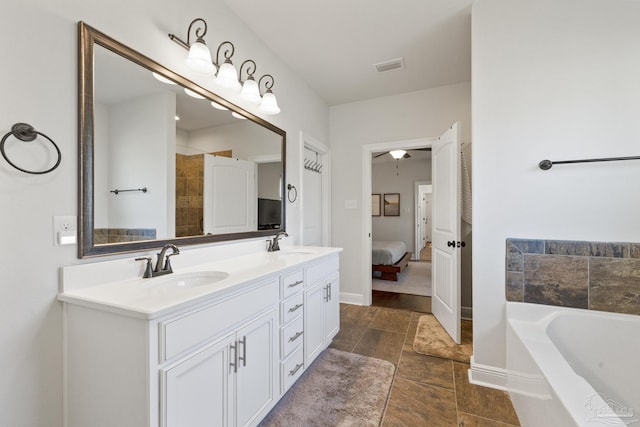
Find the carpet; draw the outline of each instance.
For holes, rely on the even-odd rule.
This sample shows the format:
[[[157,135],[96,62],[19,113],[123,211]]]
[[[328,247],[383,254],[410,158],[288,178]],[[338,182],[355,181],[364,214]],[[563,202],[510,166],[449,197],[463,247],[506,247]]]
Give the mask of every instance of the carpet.
[[[469,363],[472,352],[472,322],[468,320],[461,320],[461,344],[456,344],[433,315],[424,315],[419,318],[416,334],[413,345],[414,351],[422,354],[444,358],[466,363]]]
[[[387,398],[390,390],[395,368],[393,363],[335,349],[326,349],[284,396],[261,423],[258,427],[361,426],[379,426]]]
[[[378,279],[374,277],[372,280],[372,289],[374,290],[397,293],[426,296],[432,296],[431,267],[432,263],[410,261],[405,269],[400,273],[398,273],[398,281],[396,282]]]

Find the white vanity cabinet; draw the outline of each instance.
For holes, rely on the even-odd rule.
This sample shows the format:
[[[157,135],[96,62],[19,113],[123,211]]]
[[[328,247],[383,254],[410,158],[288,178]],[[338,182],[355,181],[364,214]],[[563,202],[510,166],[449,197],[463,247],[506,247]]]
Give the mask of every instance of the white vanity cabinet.
[[[262,253],[194,267],[183,274],[188,277],[209,271],[226,271],[230,279],[221,279],[209,288],[205,286],[183,289],[172,288],[162,281],[176,277],[180,281],[179,274],[153,279],[131,279],[90,286],[80,286],[93,275],[77,273],[90,271],[87,266],[65,267],[63,289],[57,298],[64,302],[64,427],[255,427],[263,419],[321,351],[328,346],[339,327],[338,248],[315,248],[292,254]]]
[[[338,255],[323,259],[317,263],[310,265],[306,268],[305,295],[305,342],[304,357],[305,365],[309,366],[322,351],[329,346],[333,338],[338,333],[340,324],[339,294]]]
[[[237,426],[248,426],[263,418],[276,399],[273,379],[275,375],[274,364],[274,335],[278,324],[276,311],[272,310],[253,320],[236,331],[190,354],[175,364],[161,369],[161,423],[162,427]]]
[[[304,295],[304,269],[300,268],[281,276],[281,311],[280,354],[281,358],[280,379],[280,391],[283,395],[302,374],[305,366],[303,349],[304,337],[304,314],[305,310]]]
[[[65,334],[67,358],[67,427],[145,427],[254,426],[263,418],[278,400],[279,346],[278,326],[279,276],[269,279],[253,283],[235,292],[189,309],[151,320],[140,319],[70,304],[65,307]]]

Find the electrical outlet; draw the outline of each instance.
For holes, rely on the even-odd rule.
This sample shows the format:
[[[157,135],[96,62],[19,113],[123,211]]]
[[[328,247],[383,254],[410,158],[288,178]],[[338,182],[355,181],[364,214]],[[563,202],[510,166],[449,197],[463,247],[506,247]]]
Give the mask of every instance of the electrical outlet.
[[[75,244],[76,240],[76,229],[77,220],[76,216],[53,216],[53,237],[54,245],[58,245]]]

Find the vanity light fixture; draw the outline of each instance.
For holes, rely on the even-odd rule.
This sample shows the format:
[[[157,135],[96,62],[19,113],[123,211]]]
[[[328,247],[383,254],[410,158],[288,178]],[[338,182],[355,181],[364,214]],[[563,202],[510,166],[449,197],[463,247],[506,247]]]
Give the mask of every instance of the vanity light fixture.
[[[218,47],[216,54],[216,62],[214,63],[218,68],[216,76],[216,82],[223,87],[239,91],[241,87],[237,77],[238,74],[231,60],[235,50],[234,44],[229,41],[223,41]],[[226,45],[231,48],[224,51],[224,62],[220,64],[219,56],[221,48]]]
[[[407,150],[391,150],[393,151],[389,151],[389,153],[394,159],[398,160],[404,157],[407,152],[405,151]]]
[[[256,70],[256,65],[254,61],[250,59],[243,61],[240,67],[239,72],[239,80],[242,85],[242,89],[240,95],[241,98],[250,102],[256,104],[260,103],[261,99],[260,91],[258,85],[255,80],[253,76]],[[246,69],[247,77],[243,82],[242,75],[243,69]],[[246,68],[245,65],[249,65]]]
[[[246,120],[246,117],[245,117],[234,111],[234,112],[231,113],[232,116],[238,119],[242,120]]]
[[[265,81],[265,87],[266,91],[262,96],[262,100],[259,107],[260,111],[266,114],[272,115],[280,113],[280,109],[277,103],[277,100],[275,96],[272,91],[272,88],[274,84],[274,78],[270,74],[266,74],[259,79],[258,86],[259,87],[261,86],[263,79],[270,79],[270,81]]]
[[[170,39],[189,51],[187,59],[187,65],[193,70],[201,73],[208,74],[215,72],[216,69],[211,59],[211,54],[203,38],[206,34],[207,30],[207,25],[203,18],[196,18],[189,24],[187,35],[187,42],[185,42],[173,34],[168,35]],[[196,39],[192,44],[190,41],[193,25],[199,22],[203,23],[204,28],[196,27],[195,32]]]
[[[281,111],[272,90],[274,79],[270,74],[263,75],[256,84],[254,76],[256,69],[256,63],[252,60],[246,60],[241,64],[239,74],[231,61],[235,51],[235,47],[231,41],[221,42],[216,51],[215,61],[211,59],[211,54],[203,38],[207,31],[207,23],[201,18],[196,18],[190,23],[187,34],[187,43],[173,34],[168,35],[170,39],[188,51],[187,65],[193,70],[205,73],[215,73],[215,82],[220,86],[232,90],[241,91],[240,96],[243,99],[255,104],[259,104],[259,111],[265,114],[277,114]],[[202,23],[204,27],[195,27],[195,33],[196,41],[190,43],[192,29],[196,23]],[[197,98],[204,99],[199,95],[185,89],[188,94]],[[219,109],[227,109],[219,104],[212,102],[212,106]],[[246,73],[246,79],[242,79],[243,69]],[[264,79],[264,91],[260,90]],[[221,50],[223,57],[221,61],[220,57]]]

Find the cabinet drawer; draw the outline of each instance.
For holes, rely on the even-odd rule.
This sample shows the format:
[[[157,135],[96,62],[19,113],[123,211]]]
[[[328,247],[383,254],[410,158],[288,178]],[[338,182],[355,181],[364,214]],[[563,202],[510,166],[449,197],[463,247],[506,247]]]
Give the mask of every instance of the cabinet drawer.
[[[294,295],[281,303],[281,318],[282,324],[286,324],[295,318],[303,313],[304,307],[304,295],[301,291],[300,293]]]
[[[303,289],[304,283],[304,274],[303,270],[299,270],[288,274],[281,277],[281,295],[283,299],[287,298],[297,292]]]
[[[323,259],[321,261],[306,268],[306,279],[305,277],[306,285],[304,285],[308,288],[312,287],[315,283],[333,273],[338,271],[339,267],[339,259],[337,255],[333,255]]]
[[[299,347],[292,355],[282,362],[281,373],[282,395],[286,392],[297,379],[301,376],[304,371],[304,356],[302,347]]]
[[[278,282],[276,278],[258,287],[181,316],[159,323],[160,347],[160,362],[167,360],[198,344],[219,334],[248,317],[277,304],[278,298]]]
[[[301,316],[282,328],[281,343],[281,357],[285,357],[293,351],[297,347],[302,345],[304,340],[304,318]]]

